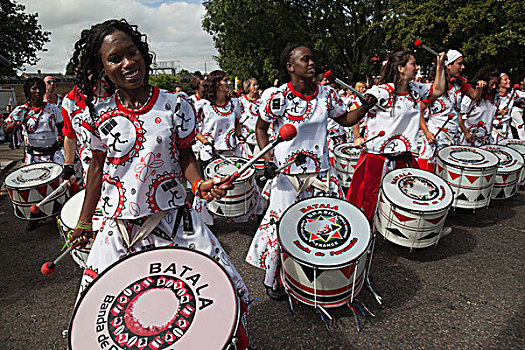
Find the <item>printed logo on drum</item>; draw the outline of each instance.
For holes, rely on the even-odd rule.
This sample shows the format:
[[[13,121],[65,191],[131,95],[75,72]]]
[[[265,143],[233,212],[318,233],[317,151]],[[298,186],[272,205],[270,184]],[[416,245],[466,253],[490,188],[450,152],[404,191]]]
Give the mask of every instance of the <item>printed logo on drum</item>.
[[[45,180],[49,178],[53,169],[52,167],[41,166],[43,167],[37,168],[23,169],[19,170],[23,173],[16,177],[16,182],[23,184],[28,182],[37,181],[41,181]]]
[[[458,149],[450,152],[450,158],[455,160],[459,162],[471,164],[482,163],[486,163],[484,155],[474,150],[468,149]]]
[[[509,166],[512,162],[513,164],[513,157],[507,152],[497,147],[487,147],[486,149],[497,156],[499,159],[499,168]]]
[[[318,209],[307,212],[298,222],[299,236],[304,243],[312,248],[321,249],[331,249],[336,248],[344,244],[349,238],[351,231],[349,223],[343,216],[332,210],[326,209]]]
[[[416,176],[405,176],[398,182],[398,186],[401,192],[411,199],[418,200],[429,201],[437,198],[439,194],[439,190],[437,186],[429,180],[422,177]]]
[[[142,349],[149,348],[159,350],[168,348],[184,336],[190,327],[195,317],[197,306],[197,300],[191,288],[187,283],[176,277],[168,275],[157,275],[146,277],[132,283],[116,297],[107,295],[99,311],[108,314],[106,324],[108,328],[110,338],[117,344],[128,349]],[[153,308],[159,305],[166,305],[162,308]],[[97,331],[100,326],[97,319]]]

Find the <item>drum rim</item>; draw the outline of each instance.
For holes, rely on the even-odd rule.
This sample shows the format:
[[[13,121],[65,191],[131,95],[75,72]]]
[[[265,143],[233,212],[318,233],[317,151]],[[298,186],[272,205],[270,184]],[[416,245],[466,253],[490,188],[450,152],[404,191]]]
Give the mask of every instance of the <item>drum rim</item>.
[[[347,146],[347,145],[351,145],[351,148],[360,149],[352,145],[354,144],[350,142],[346,143],[344,143],[340,144],[335,147],[333,152],[336,157],[342,157],[350,159],[358,159],[361,154],[363,149],[359,152],[359,156],[356,158],[352,157],[341,152],[340,149]]]
[[[80,196],[81,192],[82,194],[83,192],[85,197],[85,193],[86,189],[82,189],[76,193],[68,198],[62,207],[58,217],[59,222],[66,227],[69,228],[68,225],[65,224],[62,215],[62,210],[67,203],[69,201],[73,199],[77,196]],[[69,229],[73,229],[75,228],[71,228]]]
[[[299,203],[314,198],[320,198],[324,197],[338,199],[354,207],[361,212],[358,207],[351,203],[343,199],[335,197],[325,196],[319,196],[315,197],[311,197],[305,198],[295,202],[284,211],[281,217],[277,223],[277,236],[281,255],[283,250],[292,258],[299,263],[300,263],[309,267],[324,270],[335,270],[349,266],[353,264],[357,264],[362,257],[366,255],[374,239],[373,235],[374,234],[370,233],[369,240],[362,254],[361,254],[354,259],[337,265],[326,266],[314,265],[310,262],[305,261],[302,259],[298,258],[283,246],[280,233],[280,223],[282,218],[283,218],[290,208]],[[368,227],[370,231],[370,226],[368,223]]]
[[[55,162],[39,162],[41,163],[36,163],[25,165],[21,167],[14,170],[5,177],[4,183],[5,187],[10,189],[19,190],[21,189],[26,190],[35,189],[45,184],[47,184],[54,181],[58,178],[60,178],[63,174],[63,166]],[[54,178],[39,185],[30,186],[24,187],[14,187],[7,184],[7,180],[11,174],[12,175],[15,172],[29,166],[35,165],[38,164],[53,164],[58,166],[61,170],[59,174]]]
[[[490,153],[496,157],[498,162],[494,165],[482,167],[478,166],[470,166],[451,162],[445,159],[441,156],[442,151],[450,147],[457,147],[468,148],[472,150],[479,150],[481,149],[477,147],[465,146],[459,146],[455,145],[457,146],[448,146],[443,148],[437,152],[437,156],[438,160],[448,165],[453,166],[460,169],[465,168],[465,169],[482,170],[493,168],[498,168],[499,160],[499,158],[491,152],[482,149],[482,150]]]
[[[247,176],[246,175],[248,174],[243,174],[236,179],[232,182],[233,184],[246,182],[253,178],[256,174],[256,170],[253,164],[247,169],[247,171],[254,172],[249,176]],[[206,169],[211,166],[212,166],[215,161],[220,161],[224,162],[226,161],[221,158],[215,158],[210,161],[208,165],[207,164],[203,171],[204,175],[207,179],[220,178],[215,176],[211,177],[207,174]],[[240,156],[236,156],[226,155],[223,157],[230,158],[235,158],[240,159],[246,162],[245,164],[249,162],[251,160]],[[247,177],[243,178],[243,176]]]
[[[96,277],[98,278],[88,285],[75,305],[68,328],[68,349],[72,349],[71,344],[72,331],[71,331],[74,319],[82,302],[89,291],[99,278],[103,276],[115,266],[127,260],[140,254],[144,254],[159,250],[184,250],[199,254],[212,261],[223,271],[231,286],[235,296],[234,300],[236,308],[234,325],[223,347],[225,350],[229,344],[230,345],[231,341],[237,334],[241,320],[240,298],[230,277],[225,268],[211,257],[205,253],[191,249],[187,247],[182,247],[165,246],[161,247],[156,247],[151,249],[132,253],[114,262],[110,265],[101,273]]]
[[[423,214],[438,213],[444,211],[448,211],[454,202],[455,197],[454,192],[450,185],[442,178],[436,174],[429,172],[437,177],[443,181],[450,191],[452,195],[450,203],[447,207],[442,209],[436,210],[427,210],[429,211],[421,210],[408,210],[397,203],[392,201],[387,195],[383,188],[382,182],[380,186],[380,191],[386,198],[391,204],[406,211],[409,211],[416,214]],[[421,169],[415,168],[401,168],[397,169],[394,169],[385,174],[384,178],[392,172],[407,169],[415,169],[425,171]]]
[[[511,153],[515,152],[516,154],[520,156],[522,161],[521,164],[522,164],[520,168],[513,168],[515,169],[509,168],[500,168],[498,165],[498,169],[497,173],[502,174],[511,174],[515,172],[521,171],[524,168],[525,164],[525,157],[518,151],[509,146],[499,144],[491,145],[493,144],[489,145],[485,145],[480,147],[480,148],[487,150],[488,147],[496,147],[500,148],[503,147],[503,148],[511,150],[510,154]]]

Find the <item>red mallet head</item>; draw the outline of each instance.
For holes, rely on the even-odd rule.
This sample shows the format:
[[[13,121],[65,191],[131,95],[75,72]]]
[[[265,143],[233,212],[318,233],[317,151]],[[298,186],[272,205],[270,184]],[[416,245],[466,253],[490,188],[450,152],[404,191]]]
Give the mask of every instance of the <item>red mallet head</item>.
[[[513,84],[513,89],[516,90],[518,89],[520,85],[519,84],[515,84],[514,86]]]
[[[521,124],[517,126],[519,127],[517,128],[521,129],[525,126],[522,124]]]
[[[417,47],[422,47],[423,44],[422,41],[418,39],[419,40],[415,40],[414,45]]]
[[[448,115],[448,119],[450,120],[454,118],[455,116],[455,114],[452,114],[452,113]]]
[[[51,262],[45,262],[41,267],[41,273],[44,275],[50,275],[53,273],[54,273],[56,266]]]
[[[454,77],[450,77],[449,81],[452,83],[454,83],[456,80],[456,78]]]
[[[292,139],[297,135],[297,131],[295,127],[291,124],[284,124],[279,130],[279,134],[281,138],[285,141],[288,141]]]
[[[379,136],[381,137],[385,135],[385,131],[384,130],[380,130],[382,131],[379,131],[378,136]]]
[[[31,213],[36,214],[38,214],[40,210],[40,208],[35,204],[34,204],[30,206],[30,209]]]
[[[483,126],[484,124],[485,123],[481,120],[476,124],[479,126]]]
[[[71,195],[72,195],[80,191],[80,188],[76,181],[74,181],[70,180],[70,187],[69,187]]]
[[[333,75],[332,71],[330,70],[326,71],[324,74],[324,78],[328,79],[332,79]]]

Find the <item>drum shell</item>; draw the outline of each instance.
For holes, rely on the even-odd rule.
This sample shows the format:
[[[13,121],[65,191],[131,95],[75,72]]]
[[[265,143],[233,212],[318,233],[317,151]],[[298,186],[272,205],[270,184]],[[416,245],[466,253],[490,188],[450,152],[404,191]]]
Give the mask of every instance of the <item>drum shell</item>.
[[[505,139],[501,141],[498,144],[506,146],[511,148],[517,151],[525,158],[525,141],[524,141],[517,139]],[[520,173],[519,186],[521,187],[525,185],[525,166],[521,171]]]
[[[491,193],[493,188],[495,176],[497,171],[497,166],[493,166],[485,168],[466,168],[459,165],[453,165],[449,163],[445,163],[442,159],[438,157],[436,170],[436,174],[445,180],[453,190],[455,199],[452,204],[452,208],[475,209],[489,206]]]
[[[249,160],[253,159],[254,156],[260,152],[260,149],[257,142],[255,133],[251,133],[246,139],[246,142],[244,147],[246,155]],[[264,160],[265,159],[261,158],[253,165],[257,169],[264,169]]]
[[[437,211],[429,212],[418,212],[404,209],[396,205],[389,200],[381,189],[379,197],[378,206],[374,219],[374,226],[383,237],[391,242],[405,247],[414,248],[423,248],[428,247],[437,243],[440,237],[440,233],[445,223],[449,208]],[[395,234],[396,230],[399,234]]]
[[[493,190],[491,195],[491,199],[506,199],[511,197],[517,194],[519,189],[521,172],[523,172],[523,168],[520,170],[515,172],[504,174],[498,172],[495,178]]]
[[[350,263],[346,266],[333,269],[320,268],[307,265],[298,261],[288,254],[285,250],[281,251],[282,266],[281,275],[284,286],[293,296],[306,305],[315,306],[315,303],[328,308],[342,306],[358,294],[364,285],[366,272],[366,253],[355,261]],[[315,269],[317,274],[315,282],[313,278]],[[317,295],[315,298],[314,287],[314,281]]]
[[[61,208],[66,201],[68,197],[69,192],[67,188],[63,188],[65,189],[59,193],[55,196],[50,199],[39,206],[39,212],[35,214],[30,211],[31,206],[40,203],[38,202],[23,204],[19,204],[12,202],[13,207],[15,216],[20,219],[34,221],[52,217],[60,213]]]
[[[335,169],[339,179],[342,187],[350,187],[350,183],[352,178],[359,159],[360,153],[356,154],[346,154],[343,149],[353,148],[351,143],[346,143],[337,146],[334,150],[335,160]]]
[[[496,154],[500,159],[500,161],[494,182],[494,188],[491,195],[491,199],[507,199],[517,194],[521,175],[524,169],[524,159],[519,151],[511,147],[500,144],[496,145],[487,145],[480,147]],[[505,154],[504,158],[499,157],[501,153]]]

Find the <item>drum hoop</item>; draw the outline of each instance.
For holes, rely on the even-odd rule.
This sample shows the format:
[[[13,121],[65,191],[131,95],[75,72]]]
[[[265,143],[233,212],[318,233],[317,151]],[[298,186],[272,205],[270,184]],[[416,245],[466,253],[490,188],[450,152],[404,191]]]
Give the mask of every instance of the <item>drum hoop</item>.
[[[22,187],[17,187],[9,186],[6,182],[4,179],[4,184],[6,188],[10,189],[19,190],[28,190],[35,189],[54,181],[58,178],[60,178],[63,174],[63,168],[60,164],[53,162],[41,162],[46,165],[49,164],[54,164],[58,165],[61,169],[61,172],[55,177],[39,185],[30,186]],[[6,181],[8,176],[15,172],[15,171],[23,169],[25,166],[22,167],[17,169],[10,173],[6,178]],[[41,164],[39,163],[33,163],[36,164]]]
[[[464,166],[457,163],[454,163],[444,159],[441,157],[440,152],[437,152],[437,154],[438,160],[442,161],[445,164],[456,167],[456,168],[463,169],[484,170],[494,168],[498,169],[499,159],[498,157],[498,163],[495,165],[483,167]],[[468,146],[463,146],[466,147],[470,147]]]
[[[524,168],[525,164],[525,158],[523,154],[522,154],[518,151],[507,145],[495,144],[497,145],[485,145],[488,146],[492,146],[499,147],[499,148],[503,147],[503,151],[509,152],[507,151],[509,150],[505,150],[505,148],[511,150],[510,154],[514,157],[514,156],[519,155],[519,158],[517,158],[518,162],[521,158],[522,162],[522,166],[518,169],[509,170],[506,168],[500,168],[498,165],[498,169],[497,173],[502,174],[511,174],[515,172],[521,171]],[[481,147],[481,149],[485,149],[486,151],[486,148]],[[512,154],[512,152],[514,152],[517,154]]]
[[[252,175],[245,178],[241,178],[244,174],[239,177],[232,182],[234,184],[238,184],[248,182],[255,177],[256,173],[256,170],[253,164],[248,168],[248,172],[253,170],[253,174]],[[206,169],[211,165],[217,160],[220,160],[225,161],[220,158],[214,158],[204,169],[204,174],[207,179],[222,178],[219,176],[215,176],[218,174],[213,174],[213,176],[211,176],[206,173]],[[240,159],[247,162],[243,164],[249,163],[249,159],[243,158],[245,157],[235,156],[225,156],[228,158],[235,158]],[[232,175],[234,174],[229,174]]]
[[[426,211],[422,210],[408,210],[400,205],[395,203],[391,200],[383,189],[383,185],[381,183],[380,188],[380,189],[383,194],[388,201],[394,206],[401,209],[417,214],[424,214],[437,213],[448,210],[453,203],[454,201],[454,192],[451,187],[444,179],[441,178],[450,191],[451,195],[452,193],[452,198],[449,205],[446,208],[438,210],[430,210]],[[385,176],[389,173],[399,169],[395,169],[390,171],[385,175]],[[438,177],[440,177],[438,175],[434,174]],[[420,170],[422,169],[417,169]]]
[[[230,277],[223,266],[206,254],[186,247],[178,247],[164,246],[162,247],[156,247],[153,249],[146,250],[132,253],[116,261],[109,266],[101,273],[97,277],[97,279],[103,276],[115,266],[130,258],[139,254],[143,254],[162,249],[175,250],[185,250],[202,255],[204,257],[212,261],[219,266],[227,277],[235,296],[234,300],[236,308],[235,319],[233,325],[234,325],[231,331],[227,341],[222,349],[227,349],[230,344],[232,339],[236,336],[241,321],[240,316],[241,311],[240,308],[240,298]],[[95,280],[89,284],[82,294],[80,298],[76,304],[69,323],[68,331],[68,349],[71,349],[72,335],[71,331],[74,319],[83,300],[92,287],[97,281]]]
[[[58,218],[61,224],[67,228],[69,228],[68,225],[65,224],[63,219],[62,212],[63,207],[71,200],[77,196],[78,195],[79,197],[81,193],[85,193],[86,190],[84,188],[73,195],[67,200],[66,201],[62,207],[60,212]],[[73,228],[75,227],[71,228],[69,229],[75,229]]]
[[[279,244],[280,249],[288,254],[292,258],[299,263],[315,269],[315,268],[325,270],[335,270],[349,266],[353,264],[357,264],[361,258],[367,254],[373,240],[371,233],[370,238],[368,243],[362,254],[361,254],[354,259],[347,262],[334,265],[326,266],[314,265],[309,262],[303,260],[294,256],[289,250],[285,249],[283,245],[281,240],[280,229],[280,222],[290,208],[298,203],[308,200],[315,197],[308,197],[310,198],[305,198],[294,203],[284,211],[281,217],[277,223],[277,236]],[[339,199],[352,206],[359,210],[356,206],[351,203],[339,198],[327,196],[319,196],[321,197],[334,198]]]

